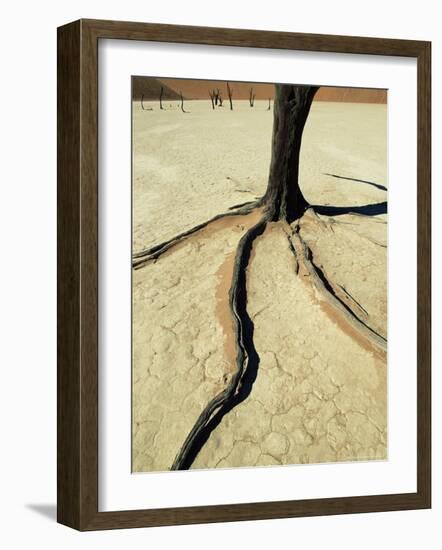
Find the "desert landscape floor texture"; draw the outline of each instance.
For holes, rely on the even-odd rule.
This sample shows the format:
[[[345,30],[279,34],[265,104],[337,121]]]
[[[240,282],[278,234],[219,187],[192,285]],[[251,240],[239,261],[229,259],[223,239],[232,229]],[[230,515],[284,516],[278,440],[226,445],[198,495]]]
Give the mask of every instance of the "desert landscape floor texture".
[[[285,465],[387,458],[387,105],[314,102],[304,131],[300,165],[300,187],[312,207],[295,223],[271,222],[254,241],[246,269],[247,311],[253,331],[254,361],[243,398],[213,422],[189,467],[200,468]],[[259,207],[246,211],[241,205],[258,200],[266,190],[270,159],[273,116],[265,101],[257,101],[252,109],[246,101],[235,101],[233,112],[226,106],[212,110],[209,101],[186,101],[184,114],[175,100],[160,111],[156,102],[144,102],[154,110],[142,110],[139,102],[133,102],[133,410],[132,467],[134,472],[168,471],[208,403],[227,389],[235,375],[237,351],[229,295],[237,249],[243,235],[260,219]]]

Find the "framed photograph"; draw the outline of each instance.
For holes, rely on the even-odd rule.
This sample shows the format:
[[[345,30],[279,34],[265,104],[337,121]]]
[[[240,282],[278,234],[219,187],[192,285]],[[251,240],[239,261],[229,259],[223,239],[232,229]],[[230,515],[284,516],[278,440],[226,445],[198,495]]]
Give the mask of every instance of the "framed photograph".
[[[430,330],[430,270],[431,48],[429,42],[90,20],[80,20],[58,28],[58,522],[80,530],[91,530],[427,508],[431,507]]]

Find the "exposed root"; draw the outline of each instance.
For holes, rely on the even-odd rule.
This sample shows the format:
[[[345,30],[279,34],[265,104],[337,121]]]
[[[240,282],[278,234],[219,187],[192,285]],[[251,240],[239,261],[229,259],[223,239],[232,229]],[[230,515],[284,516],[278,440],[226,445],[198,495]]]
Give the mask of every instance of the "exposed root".
[[[260,359],[253,341],[254,325],[247,311],[247,269],[255,239],[264,232],[267,223],[273,219],[275,211],[270,208],[264,208],[260,220],[247,230],[240,240],[236,251],[231,286],[229,292],[229,304],[232,317],[236,349],[236,370],[227,386],[209,402],[200,414],[175,458],[170,470],[185,470],[190,468],[198,454],[225,415],[249,396],[257,376]],[[295,260],[295,273],[301,277],[308,277],[311,284],[321,295],[320,304],[336,321],[340,326],[363,346],[376,354],[386,356],[386,340],[367,324],[368,316],[367,312],[343,287],[329,280],[319,265],[315,264],[312,252],[300,235],[299,219],[293,225],[282,222],[287,234],[288,244]],[[253,210],[263,206],[262,200],[238,205],[238,210],[218,215],[211,219],[165,242],[138,253],[134,257],[133,267],[137,268],[157,258],[166,251],[191,235],[224,217],[250,214]],[[317,216],[318,221],[325,226],[329,225]]]
[[[165,252],[176,245],[180,243],[188,237],[203,229],[212,223],[224,217],[235,216],[250,214],[254,208],[259,205],[259,201],[253,201],[255,202],[246,203],[242,205],[238,205],[234,211],[221,214],[219,214],[208,220],[197,225],[192,228],[181,233],[168,240],[133,254],[132,266],[134,269],[138,269],[150,262],[157,259]]]
[[[357,307],[362,313],[362,314],[368,317],[368,313],[365,309],[343,286],[336,283],[336,285],[344,294],[347,298],[349,300],[350,300],[353,305],[354,306],[350,308]]]
[[[289,238],[293,244],[293,248],[303,275],[309,277],[313,285],[316,289],[334,309],[340,313],[351,328],[377,350],[383,354],[386,354],[387,342],[385,338],[370,327],[366,322],[368,317],[367,313],[344,289],[327,278],[324,272],[314,261],[313,255],[311,250],[302,238],[299,232],[299,226],[297,223],[293,230],[290,228]]]
[[[293,257],[295,265],[295,274],[299,275],[299,268],[300,268],[295,248],[294,247],[291,237],[291,232],[289,233],[286,231],[288,243],[289,248],[293,255]]]
[[[254,201],[248,201],[238,204],[232,206],[227,209],[230,210],[234,210],[238,208],[242,208],[242,207],[254,205],[255,206],[257,205],[257,201],[256,200]]]
[[[254,240],[264,232],[267,222],[267,216],[264,215],[261,220],[244,234],[239,243],[236,254],[231,287],[229,293],[229,303],[233,318],[236,337],[237,358],[236,358],[237,370],[226,388],[209,402],[198,418],[175,459],[170,470],[180,470],[189,469],[202,447],[208,439],[213,430],[218,426],[225,414],[231,410],[249,395],[256,377],[259,363],[259,357],[253,344],[253,323],[247,312],[247,303],[246,272]]]

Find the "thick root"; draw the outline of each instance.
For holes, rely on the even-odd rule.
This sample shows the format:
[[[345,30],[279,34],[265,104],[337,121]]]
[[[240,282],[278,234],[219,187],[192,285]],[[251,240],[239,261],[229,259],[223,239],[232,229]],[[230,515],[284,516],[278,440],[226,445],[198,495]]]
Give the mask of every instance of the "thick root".
[[[344,319],[357,333],[379,352],[385,354],[387,350],[387,343],[386,339],[375,331],[366,323],[368,315],[364,308],[339,285],[328,279],[323,270],[314,262],[313,253],[302,238],[299,232],[299,226],[297,223],[293,230],[289,225],[288,237],[297,260],[299,268],[303,275],[309,278],[314,287],[323,297]]]
[[[229,294],[229,302],[232,313],[236,338],[237,356],[236,360],[237,369],[229,384],[222,392],[212,399],[201,413],[174,461],[171,470],[180,470],[189,469],[200,450],[218,424],[226,414],[249,395],[256,377],[259,363],[259,357],[255,349],[253,341],[253,324],[247,312],[246,270],[248,265],[254,240],[263,233],[268,219],[264,216],[258,223],[248,230],[239,243],[236,255],[231,288]]]
[[[197,225],[192,228],[181,233],[168,240],[149,248],[133,254],[132,267],[137,270],[146,264],[159,258],[164,253],[171,248],[180,243],[188,237],[193,235],[221,218],[235,216],[250,214],[254,208],[258,206],[258,201],[235,206],[235,210],[221,214],[219,214],[208,220]]]

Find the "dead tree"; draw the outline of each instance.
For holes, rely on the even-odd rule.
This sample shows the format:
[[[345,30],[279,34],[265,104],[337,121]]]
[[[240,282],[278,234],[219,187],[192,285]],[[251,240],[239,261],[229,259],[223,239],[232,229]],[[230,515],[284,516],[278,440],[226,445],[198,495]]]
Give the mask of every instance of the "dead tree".
[[[227,82],[227,89],[230,105],[230,110],[233,110],[232,95],[232,89],[230,87],[229,82]]]
[[[317,87],[276,84],[275,89],[273,129],[270,167],[266,193],[260,200],[244,205],[238,205],[233,212],[218,215],[210,220],[134,256],[133,266],[138,269],[150,261],[155,261],[165,252],[214,221],[224,217],[248,214],[257,208],[260,208],[260,217],[241,237],[235,255],[232,280],[228,296],[236,347],[236,369],[225,388],[207,403],[188,434],[171,466],[172,470],[189,469],[202,448],[224,417],[249,396],[258,373],[260,358],[254,343],[254,326],[248,312],[247,287],[247,271],[255,240],[264,232],[268,223],[280,221],[288,239],[290,247],[297,260],[309,274],[309,279],[334,308],[337,314],[343,316],[360,335],[385,353],[386,342],[360,321],[355,313],[347,307],[314,260],[299,231],[298,221],[310,206],[301,191],[298,178],[301,143],[304,128]]]
[[[236,371],[226,388],[213,398],[202,411],[182,445],[171,467],[172,470],[189,469],[202,447],[225,415],[249,396],[257,375],[260,359],[254,344],[253,333],[253,324],[247,310],[247,269],[255,239],[263,233],[268,223],[280,220],[286,224],[294,221],[302,216],[308,205],[299,187],[298,176],[300,149],[303,130],[317,88],[306,86],[276,85],[276,95],[274,103],[274,118],[270,169],[267,190],[261,200],[248,208],[249,212],[258,205],[262,210],[262,215],[258,222],[245,232],[238,245],[234,262],[233,276],[229,294],[229,303],[232,314],[237,350]],[[242,214],[248,209],[243,207]]]
[[[250,88],[249,95],[249,99],[250,107],[253,107],[254,105],[255,95],[253,93],[253,88]]]
[[[291,222],[300,217],[309,205],[303,195],[299,186],[298,176],[301,141],[303,131],[317,87],[299,85],[275,84],[274,114],[270,169],[267,188],[265,193],[261,199],[233,207],[233,211],[226,214],[220,214],[210,220],[164,242],[141,251],[134,255],[133,267],[138,268],[159,257],[167,250],[214,221],[226,216],[250,213],[255,207],[263,207],[265,213],[264,217],[268,221],[280,219]]]
[[[212,108],[214,111],[215,107],[215,92],[209,90],[209,94],[211,101]]]
[[[160,105],[160,110],[163,110],[162,101],[164,90],[164,89],[165,88],[161,87],[159,99]]]
[[[185,111],[184,106],[184,101],[183,96],[181,91],[180,91],[181,107],[182,112],[184,113],[188,113],[188,111]]]
[[[184,441],[171,466],[172,470],[189,469],[202,448],[224,417],[250,395],[258,373],[260,358],[254,343],[254,327],[248,311],[247,271],[255,240],[264,232],[268,223],[278,221],[286,233],[290,249],[296,257],[296,261],[309,276],[306,280],[310,281],[334,309],[337,315],[343,316],[367,343],[385,354],[386,342],[359,319],[355,313],[345,303],[314,259],[299,231],[299,220],[309,206],[300,189],[298,177],[302,135],[317,87],[276,84],[275,89],[273,129],[270,166],[267,189],[262,199],[246,205],[237,205],[234,210],[217,216],[149,249],[141,251],[134,256],[133,266],[137,269],[150,262],[155,261],[165,252],[215,221],[228,216],[246,215],[259,208],[259,219],[245,231],[238,243],[234,261],[232,279],[228,297],[236,348],[235,370],[225,387],[206,404]]]
[[[268,102],[268,106],[267,110],[270,110],[271,108],[271,100],[269,97]]]

